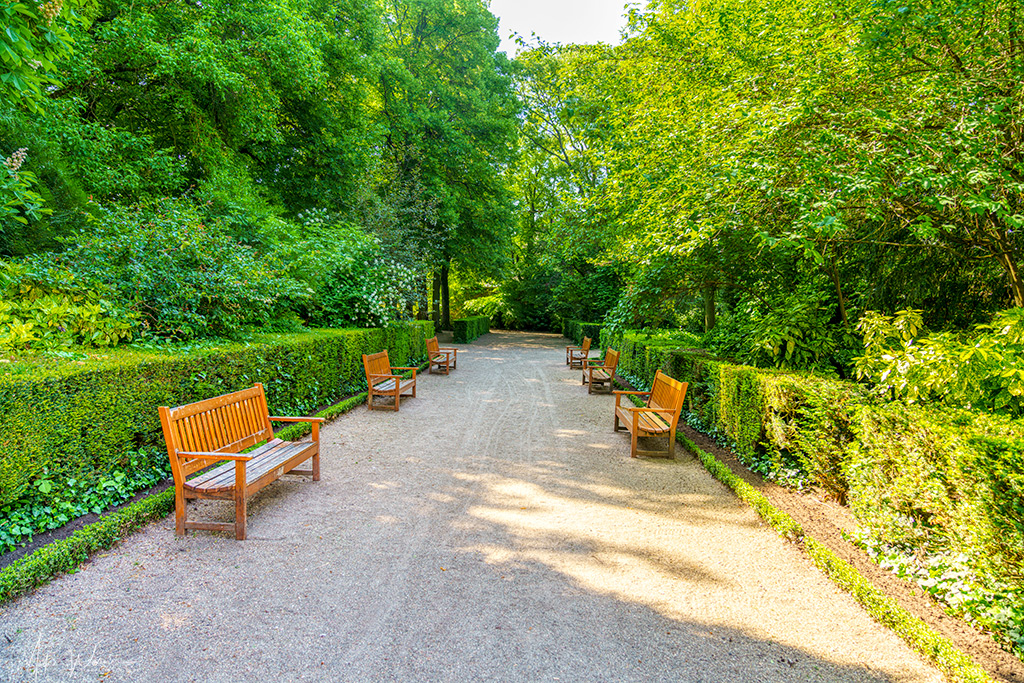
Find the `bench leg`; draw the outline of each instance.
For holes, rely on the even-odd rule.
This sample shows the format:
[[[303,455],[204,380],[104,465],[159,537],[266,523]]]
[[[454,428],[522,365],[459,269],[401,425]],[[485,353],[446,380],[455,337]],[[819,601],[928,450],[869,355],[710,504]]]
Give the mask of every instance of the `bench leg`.
[[[368,391],[367,404],[368,410],[373,410],[373,405],[374,393],[371,387]]]
[[[669,435],[669,439],[667,455],[668,458],[674,460],[675,458],[675,446],[676,442],[675,433],[673,432]]]
[[[242,461],[236,461],[234,499],[235,497],[235,512],[236,516],[235,525],[236,540],[246,540],[246,526],[247,504],[245,493],[246,469],[246,463]]]
[[[312,477],[313,481],[320,481],[320,461],[319,438],[319,423],[314,422],[312,425],[312,440],[317,443],[316,451],[312,459]]]
[[[187,513],[186,500],[183,494],[183,489],[176,486],[175,497],[175,532],[177,536],[186,536],[186,531],[185,524],[187,517]]]
[[[617,413],[615,413],[614,416],[614,421],[613,432],[617,432],[621,430],[619,418]]]
[[[631,458],[637,458],[638,456],[637,452],[638,448],[638,430],[634,430],[631,434]]]

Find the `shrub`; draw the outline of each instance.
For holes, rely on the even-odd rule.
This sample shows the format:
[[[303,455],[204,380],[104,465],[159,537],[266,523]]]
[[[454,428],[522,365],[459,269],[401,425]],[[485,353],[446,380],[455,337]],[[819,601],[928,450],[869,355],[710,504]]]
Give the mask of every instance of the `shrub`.
[[[943,332],[924,334],[921,311],[904,310],[891,317],[868,311],[857,326],[864,334],[865,352],[856,362],[858,376],[871,379],[883,393],[891,392],[911,403],[941,402],[951,406],[980,408],[1013,416],[1024,416],[1024,309],[1017,308],[998,313],[989,325],[980,325],[970,334]]]
[[[562,335],[572,340],[575,344],[580,345],[585,337],[590,337],[594,346],[600,345],[602,324],[598,323],[588,323],[577,320],[563,320],[561,326]]]
[[[109,347],[131,338],[136,324],[136,316],[117,307],[112,301],[116,293],[105,287],[89,288],[75,278],[73,274],[63,269],[46,267],[42,270],[0,261],[0,350],[51,349],[76,345]]]
[[[44,546],[27,557],[19,559],[0,572],[0,602],[5,602],[49,581],[55,575],[66,572],[73,572],[95,552],[110,547],[129,533],[153,521],[164,517],[174,509],[174,489],[169,489],[163,493],[152,496],[105,516],[98,522],[75,532],[72,536]]]
[[[91,233],[78,235],[72,247],[57,255],[35,255],[25,260],[29,266],[41,270],[46,264],[54,261],[91,287],[102,285],[116,290],[123,305],[137,314],[143,332],[174,339],[230,335],[243,326],[265,324],[311,296],[306,287],[284,273],[283,265],[228,236],[215,224],[207,224],[197,208],[185,200],[166,200],[107,211]]]
[[[716,359],[701,351],[660,348],[657,336],[638,333],[615,334],[605,330],[602,341],[621,350],[620,373],[641,385],[649,385],[657,368],[688,383],[690,419],[731,446],[748,466],[778,480],[805,480],[848,502],[858,522],[862,543],[885,562],[997,635],[1020,654],[1024,648],[1024,422],[997,415],[886,402],[861,385],[817,376],[746,367]]]
[[[478,316],[469,318],[453,320],[454,336],[455,343],[470,343],[480,336],[489,332],[490,319],[485,316]]]
[[[385,327],[395,322],[409,319],[408,311],[421,300],[422,279],[416,269],[385,251],[379,241],[355,226],[332,223],[330,216],[311,210],[301,215],[307,239],[289,234],[278,235],[275,256],[286,264],[289,275],[305,284],[311,293],[311,299],[300,306],[308,322],[314,327]]]

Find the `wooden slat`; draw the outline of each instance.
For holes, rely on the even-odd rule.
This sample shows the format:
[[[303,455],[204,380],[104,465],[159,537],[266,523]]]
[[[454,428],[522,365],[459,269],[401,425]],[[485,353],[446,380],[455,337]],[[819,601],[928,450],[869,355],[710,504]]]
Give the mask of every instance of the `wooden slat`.
[[[186,440],[189,445],[189,450],[198,451],[202,450],[199,444],[191,417],[189,416],[183,419],[182,423],[187,433],[187,438]]]
[[[279,468],[289,460],[303,453],[310,453],[316,446],[310,442],[279,442],[261,448],[247,464],[246,471],[246,485],[250,485],[268,473]],[[235,467],[233,462],[227,462],[187,482],[185,487],[196,491],[211,492],[232,490],[235,483]]]
[[[238,402],[243,399],[258,395],[260,389],[254,387],[234,392],[217,397],[200,401],[175,408],[171,412],[172,419],[181,419],[213,408]]]
[[[234,523],[223,523],[201,522],[192,522],[186,521],[184,525],[186,529],[234,532],[235,528]]]
[[[242,429],[239,420],[239,410],[237,404],[230,404],[224,408],[223,418],[230,438],[230,444],[234,445],[246,435]]]

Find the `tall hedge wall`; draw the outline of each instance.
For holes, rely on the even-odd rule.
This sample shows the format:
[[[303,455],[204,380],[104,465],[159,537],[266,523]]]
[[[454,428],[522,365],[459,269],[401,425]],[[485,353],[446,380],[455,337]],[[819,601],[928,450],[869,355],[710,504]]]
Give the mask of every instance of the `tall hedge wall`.
[[[706,427],[733,442],[739,458],[759,469],[795,470],[851,507],[860,525],[874,540],[898,548],[920,547],[949,556],[964,555],[986,589],[1006,600],[1024,601],[1024,422],[985,414],[885,402],[870,395],[862,385],[827,378],[746,367],[716,359],[701,350],[672,348],[668,338],[649,338],[637,333],[616,334],[604,331],[601,344],[620,350],[619,372],[649,386],[657,369],[690,383],[686,407]]]
[[[453,320],[454,340],[455,343],[470,343],[479,337],[489,332],[490,318],[486,316],[477,316],[473,317]]]
[[[360,356],[387,348],[394,365],[408,365],[425,357],[425,339],[433,335],[433,323],[420,322],[386,329],[326,330],[290,335],[264,335],[249,343],[224,345],[185,353],[148,353],[113,351],[83,361],[13,364],[0,378],[0,507],[17,499],[46,468],[48,479],[92,477],[121,465],[129,450],[145,446],[164,446],[157,410],[160,405],[176,406],[248,387],[257,382],[265,384],[271,413],[301,415],[366,387]]]
[[[580,345],[585,337],[590,337],[592,340],[592,346],[596,348],[600,342],[600,338],[602,326],[602,323],[590,323],[574,320],[563,320],[561,326],[562,335],[572,340],[575,344]]]

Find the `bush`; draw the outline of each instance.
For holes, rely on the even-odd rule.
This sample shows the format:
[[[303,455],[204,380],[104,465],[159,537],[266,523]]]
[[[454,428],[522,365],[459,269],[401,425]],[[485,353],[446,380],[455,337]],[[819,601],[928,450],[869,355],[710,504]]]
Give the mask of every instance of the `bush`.
[[[138,315],[142,332],[173,339],[231,335],[244,326],[266,324],[311,297],[308,289],[285,273],[283,265],[228,236],[215,224],[207,224],[199,210],[187,201],[170,199],[105,212],[101,224],[87,234],[77,235],[72,247],[57,255],[38,255],[27,258],[25,264],[40,271],[54,262],[91,287],[105,286],[119,293],[119,302]]]
[[[112,302],[117,294],[106,287],[88,288],[68,271],[47,266],[42,270],[0,261],[0,350],[52,349],[80,345],[99,347],[111,346],[131,338],[136,324],[136,316],[121,309]]]
[[[856,360],[857,375],[873,380],[881,394],[893,393],[910,403],[937,402],[952,406],[969,407],[1020,417],[1024,416],[1024,309],[1017,308],[996,313],[991,324],[977,326],[971,333],[935,332],[925,335],[921,311],[906,310],[889,317],[870,311],[862,317],[858,327],[864,333],[865,353]]]
[[[61,489],[69,479],[97,482],[103,474],[124,467],[129,453],[141,447],[164,447],[157,409],[159,405],[176,406],[244,388],[258,382],[264,383],[272,412],[301,416],[366,386],[360,355],[388,349],[393,362],[406,366],[425,357],[425,339],[433,334],[433,325],[427,321],[382,329],[322,331],[288,335],[263,335],[248,343],[225,344],[181,354],[119,350],[78,361],[56,363],[42,356],[8,364],[0,380],[0,448],[5,455],[0,461],[0,508],[19,498],[43,475]]]
[[[648,387],[657,369],[689,383],[688,400],[691,421],[734,448],[746,465],[774,479],[811,482],[850,506],[857,520],[863,545],[893,568],[997,635],[1019,654],[1024,652],[1024,478],[1024,421],[968,411],[886,402],[862,385],[810,375],[752,368],[725,362],[700,351],[665,348],[666,340],[637,333],[615,334],[605,330],[602,342],[622,351],[619,374]]]
[[[489,332],[490,319],[485,316],[478,316],[469,318],[453,320],[454,336],[455,343],[470,343],[480,336]]]
[[[385,327],[395,322],[409,320],[408,311],[422,299],[422,279],[416,269],[396,258],[382,247],[379,241],[355,226],[333,223],[330,215],[320,211],[310,210],[300,215],[302,227],[295,235],[285,231],[275,235],[277,246],[274,256],[287,265],[287,274],[306,285],[312,294],[310,301],[302,303],[301,309],[310,325],[316,327]]]
[[[49,581],[55,575],[66,572],[73,572],[95,552],[108,548],[133,531],[151,522],[164,517],[174,509],[174,489],[169,489],[162,493],[147,498],[103,517],[96,523],[77,531],[71,537],[43,546],[27,557],[19,559],[0,572],[0,603],[7,601]]]
[[[600,346],[602,325],[599,323],[587,323],[576,320],[563,320],[561,326],[562,335],[572,340],[575,344],[580,345],[585,337],[591,337],[593,346]]]

